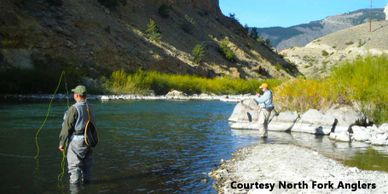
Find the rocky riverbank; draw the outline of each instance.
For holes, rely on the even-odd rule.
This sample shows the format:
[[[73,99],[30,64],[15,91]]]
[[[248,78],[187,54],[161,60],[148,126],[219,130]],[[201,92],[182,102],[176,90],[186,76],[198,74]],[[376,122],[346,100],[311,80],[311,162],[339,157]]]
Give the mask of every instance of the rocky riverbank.
[[[278,113],[275,112],[271,118],[268,128],[269,131],[296,132],[300,132],[321,135],[328,135],[332,140],[347,142],[358,141],[380,146],[388,146],[388,122],[379,126],[374,125],[362,112],[353,106],[345,105],[337,105],[325,110],[310,109],[303,113],[300,113],[288,111]],[[238,129],[248,129],[259,130],[260,125],[259,120],[259,113],[261,109],[253,99],[245,99],[238,103],[229,119],[231,128]]]
[[[266,144],[260,144],[258,145],[241,149],[235,153],[232,159],[224,162],[216,169],[209,174],[216,182],[214,186],[219,193],[348,193],[352,192],[357,193],[384,193],[388,192],[388,173],[373,171],[365,171],[354,168],[347,167],[336,161],[325,157],[312,150],[292,145]],[[313,190],[313,183],[321,184],[328,183],[329,180],[332,184],[332,188],[325,188],[319,189],[316,184]],[[253,188],[245,189],[233,188],[242,186],[245,183],[253,183]],[[287,188],[281,188],[283,183],[287,183],[294,186]],[[263,185],[262,189],[256,189],[256,181],[258,186]],[[270,189],[272,184],[273,190]]]
[[[95,100],[105,101],[118,100],[211,100],[229,102],[239,102],[245,99],[253,98],[253,96],[249,94],[241,95],[226,95],[204,94],[200,94],[188,95],[179,91],[173,90],[165,95],[156,96],[154,95],[138,95],[134,94],[112,95],[88,95],[88,99]],[[1,99],[5,101],[10,100],[18,100],[22,101],[26,100],[50,100],[53,96],[49,94],[32,94],[30,95],[4,95],[0,96],[0,100]],[[65,100],[69,97],[71,101],[71,97],[64,94],[58,94],[54,96],[54,100]]]

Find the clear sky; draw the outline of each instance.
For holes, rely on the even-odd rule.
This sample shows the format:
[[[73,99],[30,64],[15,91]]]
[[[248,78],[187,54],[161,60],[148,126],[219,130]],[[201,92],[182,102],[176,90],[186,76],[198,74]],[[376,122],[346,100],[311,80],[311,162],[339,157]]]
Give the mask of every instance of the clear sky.
[[[221,9],[224,14],[228,16],[231,13],[235,13],[235,17],[244,25],[246,24],[251,27],[264,27],[281,26],[285,27],[322,19],[326,17],[370,7],[370,0],[219,0]],[[383,8],[388,2],[388,0],[373,0],[373,8]]]

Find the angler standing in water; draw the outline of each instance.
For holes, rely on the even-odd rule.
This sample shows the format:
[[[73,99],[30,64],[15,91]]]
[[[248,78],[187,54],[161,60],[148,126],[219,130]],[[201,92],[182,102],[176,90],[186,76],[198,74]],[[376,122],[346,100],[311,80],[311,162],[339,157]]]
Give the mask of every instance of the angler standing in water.
[[[92,146],[85,141],[86,136],[85,130],[88,130],[88,125],[93,126],[94,128],[94,115],[91,111],[86,99],[87,92],[86,87],[82,85],[78,85],[76,88],[72,89],[74,101],[75,99],[76,103],[69,108],[66,112],[64,117],[64,121],[62,125],[62,129],[59,136],[60,141],[59,144],[59,149],[61,152],[65,152],[66,141],[67,145],[66,153],[68,165],[68,171],[70,175],[70,179],[71,187],[77,185],[81,183],[86,183],[90,182],[91,176],[90,172],[92,163],[92,151],[91,147],[96,146],[92,144]]]
[[[259,122],[261,126],[260,127],[260,133],[261,137],[266,138],[268,135],[268,128],[269,120],[272,110],[274,110],[274,106],[272,100],[272,90],[271,92],[268,88],[268,84],[267,83],[263,83],[259,88],[263,91],[263,95],[257,94],[257,95],[254,99],[259,105],[261,108],[259,115]]]

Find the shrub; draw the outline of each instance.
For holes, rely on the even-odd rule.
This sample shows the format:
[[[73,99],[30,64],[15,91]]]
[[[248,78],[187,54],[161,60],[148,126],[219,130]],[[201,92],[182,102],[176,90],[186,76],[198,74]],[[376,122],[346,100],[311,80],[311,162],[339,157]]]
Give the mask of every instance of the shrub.
[[[111,77],[105,81],[105,90],[112,93],[121,94],[126,93],[147,94],[152,90],[157,94],[165,94],[172,89],[179,90],[189,94],[209,93],[222,94],[232,94],[255,93],[259,90],[258,86],[264,81],[265,81],[274,87],[280,84],[278,80],[265,80],[261,81],[257,80],[248,80],[224,78],[217,78],[211,79],[188,75],[184,75],[168,74],[151,71],[146,72],[140,70],[133,74],[129,74],[121,70],[112,73]]]
[[[347,62],[340,66],[334,69],[329,79],[337,84],[334,84],[338,93],[349,98],[350,100],[354,100],[361,103],[361,105],[365,113],[378,122],[388,121],[388,80],[388,56],[372,57],[371,56],[362,59],[358,59],[352,62]]]
[[[150,40],[155,41],[159,41],[161,37],[161,34],[158,27],[156,23],[153,19],[150,19],[145,32],[145,36]]]
[[[226,38],[221,41],[220,40],[219,46],[219,50],[222,55],[229,61],[235,61],[235,56],[234,52],[230,49],[228,45],[230,44],[229,40]]]
[[[196,44],[194,48],[192,50],[192,55],[194,59],[195,64],[196,63],[200,63],[201,62],[203,57],[205,53],[204,48],[201,44]]]
[[[388,56],[382,56],[378,57],[368,57],[339,65],[334,69],[328,78],[317,80],[295,79],[287,81],[275,89],[274,94],[274,98],[277,104],[284,108],[301,111],[305,111],[310,108],[320,109],[325,108],[337,103],[342,104],[349,104],[356,102],[361,105],[362,111],[375,121],[376,123],[380,123],[388,121],[388,60]]]
[[[322,56],[326,57],[330,55],[329,54],[326,50],[322,50]]]

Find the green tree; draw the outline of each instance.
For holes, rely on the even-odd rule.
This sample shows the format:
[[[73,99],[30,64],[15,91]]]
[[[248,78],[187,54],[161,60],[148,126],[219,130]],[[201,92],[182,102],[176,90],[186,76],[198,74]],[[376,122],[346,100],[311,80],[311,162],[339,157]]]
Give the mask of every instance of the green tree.
[[[156,23],[153,19],[150,19],[145,32],[146,37],[150,40],[155,41],[159,41],[161,37],[161,34],[158,27]]]
[[[192,55],[194,59],[195,64],[196,63],[200,63],[201,62],[203,57],[205,53],[204,47],[200,44],[196,44],[194,48],[192,50]]]
[[[234,52],[230,49],[228,45],[229,45],[230,42],[229,41],[227,38],[224,38],[221,42],[220,40],[219,46],[219,50],[228,61],[235,61],[235,56]]]

